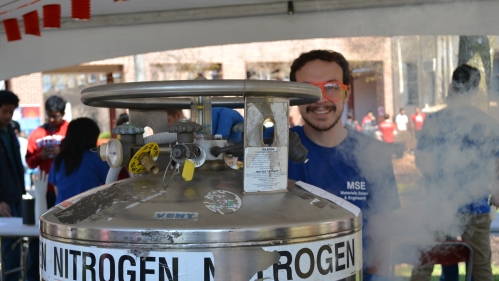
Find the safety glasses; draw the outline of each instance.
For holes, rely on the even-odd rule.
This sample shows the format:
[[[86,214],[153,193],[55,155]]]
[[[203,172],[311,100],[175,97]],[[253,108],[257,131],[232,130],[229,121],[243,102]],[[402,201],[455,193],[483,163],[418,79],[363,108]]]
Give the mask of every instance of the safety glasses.
[[[317,86],[318,87],[322,90],[322,94],[324,98],[331,102],[337,102],[341,100],[342,98],[346,97],[347,85],[344,84],[340,82],[306,82],[306,83]]]

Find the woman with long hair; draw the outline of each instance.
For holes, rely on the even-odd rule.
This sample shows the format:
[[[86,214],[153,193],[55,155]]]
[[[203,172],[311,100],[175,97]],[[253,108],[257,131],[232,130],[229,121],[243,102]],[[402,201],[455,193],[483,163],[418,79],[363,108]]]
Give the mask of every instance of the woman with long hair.
[[[107,163],[102,161],[96,152],[92,152],[91,149],[96,147],[96,144],[100,131],[97,125],[92,119],[86,118],[79,118],[70,122],[67,131],[65,139],[61,142],[61,151],[56,157],[51,168],[48,181],[55,186],[57,197],[56,204],[97,186],[104,184],[109,167]]]

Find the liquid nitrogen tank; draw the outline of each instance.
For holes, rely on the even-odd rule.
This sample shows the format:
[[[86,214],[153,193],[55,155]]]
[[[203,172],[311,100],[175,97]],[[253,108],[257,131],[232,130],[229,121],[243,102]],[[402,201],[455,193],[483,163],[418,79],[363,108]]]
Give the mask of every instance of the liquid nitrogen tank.
[[[288,180],[288,158],[306,165],[321,165],[307,162],[306,151],[295,134],[288,130],[288,110],[290,105],[310,103],[320,99],[320,89],[311,85],[290,82],[233,80],[221,81],[194,80],[189,81],[150,82],[113,84],[87,88],[82,92],[81,101],[90,106],[130,109],[130,122],[116,128],[113,132],[120,136],[97,148],[96,153],[111,166],[106,183],[54,206],[40,217],[40,267],[42,280],[141,280],[195,281],[224,280],[362,280],[362,263],[361,214],[354,206],[315,187]],[[217,135],[212,135],[212,107],[245,108],[245,121],[230,128],[235,132],[242,132],[243,143],[231,143]],[[168,126],[166,109],[191,109],[191,118]],[[116,182],[116,176],[123,166],[136,176]],[[272,136],[264,139],[264,126],[267,122],[274,125]],[[143,137],[145,127],[151,128],[153,135]]]

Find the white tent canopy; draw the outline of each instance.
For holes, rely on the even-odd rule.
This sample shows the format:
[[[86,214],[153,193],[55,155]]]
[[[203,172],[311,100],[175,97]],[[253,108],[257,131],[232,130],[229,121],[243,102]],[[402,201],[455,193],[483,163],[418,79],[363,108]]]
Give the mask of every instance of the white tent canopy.
[[[399,0],[337,0],[293,1],[294,14],[288,15],[288,1],[274,0],[133,0],[115,3],[111,0],[93,0],[92,5],[92,18],[88,21],[76,21],[71,19],[71,2],[67,0],[0,0],[0,19],[17,18],[23,32],[22,15],[36,9],[42,17],[42,5],[60,3],[62,8],[62,25],[61,29],[43,30],[41,37],[22,34],[22,40],[7,42],[4,29],[0,33],[0,79],[6,79],[24,74],[60,68],[90,61],[134,54],[191,47],[238,43],[315,38],[367,36],[424,35],[499,35],[499,1]],[[25,8],[13,9],[27,3]]]

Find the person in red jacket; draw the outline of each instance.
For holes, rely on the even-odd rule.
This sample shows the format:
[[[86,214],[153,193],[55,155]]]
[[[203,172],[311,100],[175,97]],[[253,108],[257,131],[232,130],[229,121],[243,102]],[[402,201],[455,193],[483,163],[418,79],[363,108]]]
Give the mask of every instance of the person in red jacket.
[[[385,114],[384,116],[385,120],[379,124],[379,129],[382,134],[382,138],[385,143],[392,144],[394,141],[394,136],[397,132],[397,128],[393,121],[390,118],[389,114]]]
[[[26,156],[26,162],[31,169],[39,168],[39,169],[47,174],[49,173],[53,160],[59,153],[60,151],[59,145],[65,136],[69,122],[62,119],[65,113],[66,101],[62,98],[58,96],[50,96],[45,103],[45,107],[47,123],[39,127],[33,131],[28,140],[28,146]],[[56,195],[53,187],[49,182],[46,196],[47,202],[47,207],[50,208],[55,205]]]

